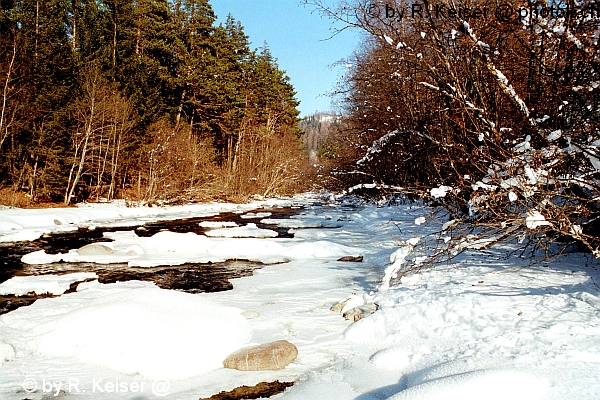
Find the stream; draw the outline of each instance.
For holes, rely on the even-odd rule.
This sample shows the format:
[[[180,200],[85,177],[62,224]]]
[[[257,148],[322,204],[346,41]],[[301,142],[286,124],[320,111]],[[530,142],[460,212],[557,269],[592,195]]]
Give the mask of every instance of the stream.
[[[96,272],[100,283],[111,283],[134,280],[149,281],[164,289],[178,290],[190,293],[215,292],[234,289],[230,279],[253,275],[253,271],[262,267],[261,263],[244,261],[229,261],[221,263],[190,263],[174,266],[162,266],[150,268],[140,268],[130,267],[126,264],[64,263],[66,262],[38,265],[34,264],[30,265],[21,262],[21,256],[35,251],[44,250],[50,254],[62,253],[99,241],[108,241],[103,237],[104,232],[133,231],[140,237],[148,237],[162,231],[203,234],[207,229],[200,226],[200,222],[209,221],[235,222],[240,226],[254,222],[259,228],[277,231],[279,238],[293,238],[293,234],[289,233],[289,229],[260,223],[264,216],[248,218],[236,213],[222,213],[214,216],[191,218],[146,223],[135,226],[87,229],[81,228],[75,232],[55,234],[48,234],[35,241],[0,245],[0,283],[16,276],[23,276],[74,273],[79,272]],[[30,304],[49,295],[29,294],[24,296],[0,295],[0,315]],[[302,207],[256,209],[253,213],[266,212],[272,213],[269,218],[288,218],[303,211]],[[78,283],[75,283],[68,292],[75,291]]]

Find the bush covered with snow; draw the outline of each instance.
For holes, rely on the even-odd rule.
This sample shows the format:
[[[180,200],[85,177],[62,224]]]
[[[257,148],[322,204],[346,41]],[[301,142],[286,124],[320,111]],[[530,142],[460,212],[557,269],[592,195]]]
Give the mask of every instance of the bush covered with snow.
[[[393,10],[388,3],[357,2],[341,0],[337,9],[328,8],[322,1],[310,1],[327,14],[368,33],[362,47],[349,65],[345,90],[346,119],[337,136],[344,151],[357,155],[335,170],[336,179],[345,181],[347,188],[367,183],[387,190],[417,193],[446,209],[456,224],[447,235],[453,240],[447,247],[450,253],[470,246],[477,238],[467,238],[466,232],[479,235],[477,227],[481,227],[488,244],[519,236],[553,243],[558,238],[582,245],[600,256],[600,233],[597,221],[600,214],[600,67],[598,56],[598,26],[597,3],[591,0],[578,3],[579,14],[571,18],[540,13],[505,23],[491,24],[484,18],[466,20],[461,13],[452,18],[387,18]],[[477,4],[493,11],[496,3],[484,1]],[[393,2],[401,9],[411,10],[404,2]]]

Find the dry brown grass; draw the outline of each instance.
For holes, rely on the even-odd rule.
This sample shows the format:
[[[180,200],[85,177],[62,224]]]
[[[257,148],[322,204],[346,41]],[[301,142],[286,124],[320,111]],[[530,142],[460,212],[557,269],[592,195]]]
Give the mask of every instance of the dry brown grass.
[[[31,197],[28,194],[21,191],[16,191],[11,188],[2,188],[0,191],[0,206],[5,206],[19,208],[31,208],[31,209],[48,208],[65,207],[64,203],[49,202],[40,202],[32,201]]]

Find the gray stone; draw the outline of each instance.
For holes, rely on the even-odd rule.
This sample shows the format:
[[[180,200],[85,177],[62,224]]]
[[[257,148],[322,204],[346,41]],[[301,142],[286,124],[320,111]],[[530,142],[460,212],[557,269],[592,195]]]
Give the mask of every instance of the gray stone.
[[[253,346],[241,349],[231,354],[224,360],[223,364],[225,368],[234,369],[244,371],[279,370],[284,368],[296,359],[298,352],[297,347],[291,343],[285,340],[277,341],[256,346]]]
[[[76,251],[80,255],[87,256],[110,255],[114,254],[114,250],[108,246],[98,243],[94,243],[83,246]]]

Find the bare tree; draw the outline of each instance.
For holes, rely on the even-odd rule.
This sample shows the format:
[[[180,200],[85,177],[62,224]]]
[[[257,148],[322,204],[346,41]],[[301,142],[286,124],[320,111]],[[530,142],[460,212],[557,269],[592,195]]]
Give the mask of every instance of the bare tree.
[[[0,149],[10,133],[9,130],[14,121],[18,107],[14,103],[14,97],[15,85],[13,84],[18,48],[18,37],[13,34],[12,47],[6,51],[8,54],[6,66],[3,65],[3,69],[2,74],[4,77],[2,84],[2,102],[0,110]]]
[[[126,100],[115,90],[110,88],[102,77],[99,69],[92,65],[86,72],[82,90],[82,95],[76,104],[76,116],[78,123],[77,130],[71,135],[74,152],[64,199],[65,204],[70,204],[73,198],[82,178],[86,174],[90,174],[89,186],[96,186],[98,197],[105,180],[105,174],[108,168],[109,179],[108,198],[114,197],[116,182],[123,146],[128,140],[128,133],[134,125],[131,108]],[[95,174],[90,173],[95,164]]]
[[[404,0],[372,1],[357,0],[341,1],[334,9],[317,0],[307,2],[325,14],[345,24],[345,28],[359,28],[368,34],[363,47],[349,63],[353,65],[348,76],[346,129],[359,154],[345,169],[346,175],[356,180],[365,179],[434,197],[435,202],[444,206],[458,225],[487,232],[486,246],[518,234],[552,240],[558,237],[572,238],[600,255],[597,224],[600,190],[600,100],[599,5],[594,1],[561,3],[562,15],[550,14],[546,3],[511,2],[508,19],[498,13],[499,5],[491,1],[448,1],[413,3]],[[478,238],[458,235],[447,247],[448,251],[482,245]]]
[[[147,156],[147,162],[146,173],[139,178],[145,180],[146,186],[144,193],[139,193],[139,197],[147,201],[151,201],[160,198],[169,201],[197,198],[201,187],[214,178],[216,167],[213,163],[215,156],[214,149],[211,142],[208,138],[198,138],[193,135],[190,126],[186,124],[175,125],[167,119],[161,119],[150,126],[148,134],[154,139],[145,149]]]
[[[226,182],[226,197],[235,200],[243,200],[254,194],[258,194],[266,197],[276,195],[289,194],[299,187],[304,161],[302,157],[301,140],[292,128],[279,121],[280,116],[277,112],[270,110],[265,124],[253,124],[250,118],[243,124],[243,128],[237,138],[230,165],[222,179]]]

